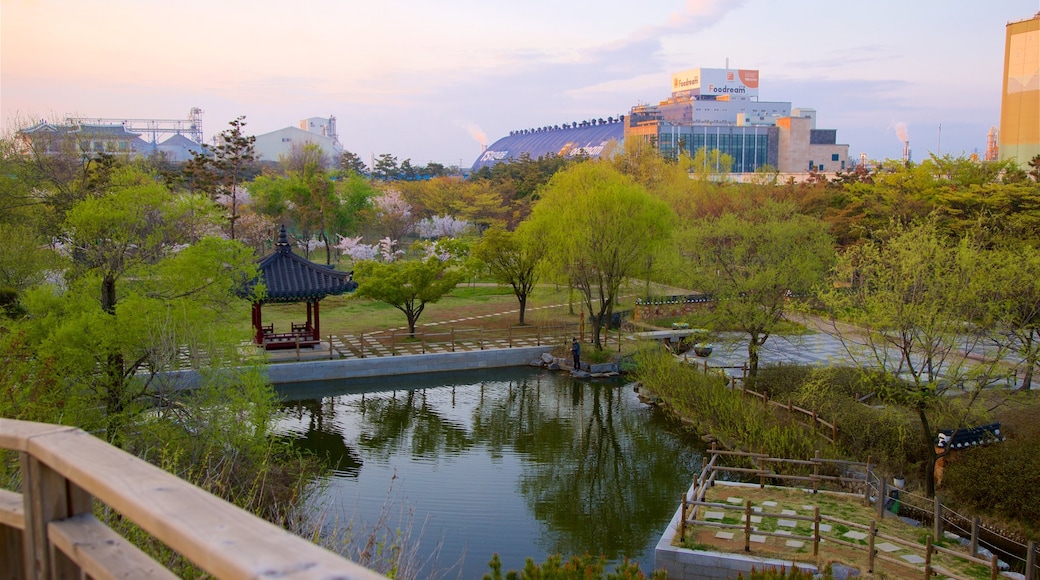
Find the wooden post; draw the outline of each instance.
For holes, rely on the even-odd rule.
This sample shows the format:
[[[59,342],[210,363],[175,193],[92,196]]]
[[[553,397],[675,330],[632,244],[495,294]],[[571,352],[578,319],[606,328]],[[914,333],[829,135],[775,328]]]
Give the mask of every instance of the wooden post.
[[[681,545],[683,541],[685,536],[686,521],[687,499],[685,492],[682,494],[681,503],[680,523],[679,534],[679,541]]]
[[[970,544],[970,553],[972,557],[977,557],[978,553],[979,532],[980,520],[979,516],[975,516],[972,521]]]
[[[47,524],[52,521],[61,520],[78,515],[93,513],[92,496],[35,458],[23,452],[20,458],[23,481],[22,485],[25,511],[24,518],[26,531],[23,535],[25,555],[24,567],[28,573],[27,578],[52,578],[79,577],[81,571],[66,558],[59,556],[60,552],[52,549],[47,536]]]
[[[837,434],[838,432],[836,419],[832,419],[832,443],[836,443],[837,441]]]
[[[395,331],[391,331],[391,348],[392,356],[396,356],[396,346]]]
[[[480,349],[480,350],[484,350],[483,339],[483,327],[481,327],[478,332],[478,341]]]
[[[924,580],[930,580],[932,571],[931,568],[931,559],[933,550],[932,547],[932,537],[927,535],[926,542],[926,554],[925,559]]]
[[[513,347],[512,338],[512,326],[511,326],[507,328],[508,347],[511,348]]]
[[[360,358],[365,358],[364,334],[361,334],[357,337],[359,338],[360,350]]]
[[[745,546],[744,548],[745,552],[750,552],[751,519],[751,500],[747,499],[745,502]]]
[[[329,349],[330,357],[329,355],[330,360],[333,360],[334,347],[333,342],[333,337],[330,333],[329,338]]]
[[[764,458],[758,457],[758,466],[760,474],[759,478],[760,480],[760,489],[764,488],[765,483],[764,466]]]
[[[541,346],[540,339],[540,331],[541,327],[537,325],[536,330],[536,346]]]
[[[877,507],[878,519],[883,520],[884,518],[884,511],[885,498],[887,494],[886,485],[886,480],[879,475],[878,478],[878,486]]]
[[[422,354],[426,354],[426,350],[425,331],[423,331],[421,338],[421,350]]]
[[[934,536],[937,540],[941,538],[943,533],[942,514],[942,504],[940,495],[937,493],[934,498],[934,524],[933,528]]]
[[[820,462],[819,464],[820,454],[819,450],[815,450],[813,472],[813,492],[814,494],[818,493],[819,481],[819,470]]]
[[[1037,543],[1034,541],[1030,541],[1027,548],[1026,563],[1025,580],[1037,580],[1035,572],[1036,572],[1037,560],[1036,562],[1037,552]]]
[[[454,327],[451,327],[451,352],[455,352],[455,332]]]
[[[998,558],[994,553],[991,557],[991,572],[990,579],[995,580],[998,578],[999,572]]]
[[[622,331],[620,322],[619,320],[618,335],[618,352],[620,353],[622,349]]]
[[[299,335],[295,333],[294,334],[295,348],[296,356],[296,360],[299,361],[300,359],[300,354]]]
[[[868,456],[868,460],[866,466],[866,471],[864,485],[864,505],[869,505],[870,479],[872,475],[872,469],[871,465],[872,457]]]
[[[820,515],[818,506],[814,506],[814,532],[813,553],[814,557],[818,557],[818,552],[819,544],[821,540],[820,535]]]
[[[874,568],[876,552],[875,546],[877,529],[876,528],[876,520],[871,520],[869,532],[868,555],[868,572],[872,573],[874,572]]]

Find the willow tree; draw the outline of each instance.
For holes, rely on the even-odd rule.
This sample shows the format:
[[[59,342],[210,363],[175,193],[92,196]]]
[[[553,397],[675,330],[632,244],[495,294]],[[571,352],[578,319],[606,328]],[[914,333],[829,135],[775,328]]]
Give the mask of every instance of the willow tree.
[[[805,294],[825,276],[832,260],[832,243],[824,224],[818,220],[795,213],[793,205],[769,202],[757,209],[740,214],[730,213],[691,222],[684,235],[682,252],[691,263],[691,282],[693,287],[714,297],[714,310],[719,326],[738,329],[748,336],[748,359],[750,376],[756,376],[762,346],[781,324],[792,298]]]
[[[585,162],[573,166],[555,175],[541,193],[541,198],[536,204],[528,221],[520,226],[525,235],[539,237],[548,247],[546,258],[550,268],[565,275],[580,292],[586,309],[592,316],[592,339],[597,348],[602,349],[601,333],[604,322],[609,321],[617,304],[621,285],[626,279],[638,277],[644,270],[647,258],[670,239],[676,224],[675,214],[667,204],[651,196],[646,189],[605,162]]]

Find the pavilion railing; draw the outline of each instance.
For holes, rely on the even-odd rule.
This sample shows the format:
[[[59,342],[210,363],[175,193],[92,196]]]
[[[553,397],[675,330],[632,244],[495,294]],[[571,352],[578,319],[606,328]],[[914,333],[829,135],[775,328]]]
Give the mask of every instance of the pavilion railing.
[[[107,506],[209,574],[217,578],[276,577],[373,580],[385,577],[300,538],[77,428],[0,418],[0,449],[14,450],[20,455],[22,493],[0,489],[0,578],[175,578],[173,574],[93,516],[98,503]]]

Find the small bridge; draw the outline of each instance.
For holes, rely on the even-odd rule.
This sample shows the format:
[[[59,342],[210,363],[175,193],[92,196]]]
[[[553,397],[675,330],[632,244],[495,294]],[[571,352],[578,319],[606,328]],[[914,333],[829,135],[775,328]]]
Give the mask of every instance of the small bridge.
[[[215,578],[330,578],[356,580],[377,580],[385,577],[294,535],[188,483],[77,428],[0,418],[0,449],[12,450],[20,454],[22,494],[0,489],[0,580],[23,578],[173,578],[177,577],[94,516],[95,503],[104,504]]]

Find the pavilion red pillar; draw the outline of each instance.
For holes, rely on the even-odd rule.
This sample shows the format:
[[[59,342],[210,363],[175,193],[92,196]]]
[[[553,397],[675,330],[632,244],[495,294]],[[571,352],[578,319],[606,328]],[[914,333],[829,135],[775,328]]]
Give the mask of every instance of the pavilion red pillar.
[[[256,301],[252,306],[252,320],[254,331],[254,342],[259,345],[263,344],[262,313],[262,304]]]
[[[321,341],[320,334],[320,325],[319,304],[319,300],[315,299],[313,303],[313,339],[317,341]],[[309,303],[308,314],[308,322],[310,322],[310,305]]]

